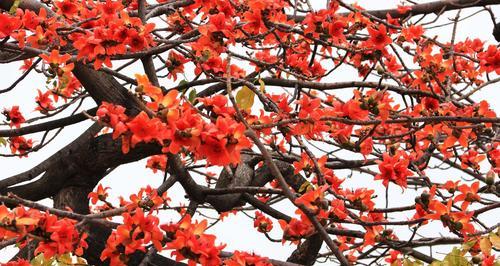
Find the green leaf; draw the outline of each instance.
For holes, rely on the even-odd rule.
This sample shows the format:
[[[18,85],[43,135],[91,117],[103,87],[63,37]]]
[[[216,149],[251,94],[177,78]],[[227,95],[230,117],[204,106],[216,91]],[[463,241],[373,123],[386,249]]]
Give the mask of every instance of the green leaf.
[[[255,94],[253,91],[246,86],[243,86],[238,92],[236,95],[236,102],[239,108],[246,110],[249,110],[253,106]]]
[[[177,86],[179,86],[177,87],[185,85],[189,82],[187,80],[181,80]],[[187,90],[185,89],[181,90],[183,91]]]
[[[468,260],[463,256],[461,250],[455,247],[452,252],[447,255],[442,262],[442,264],[440,265],[447,266],[469,266],[470,264]]]
[[[192,103],[194,103],[194,102],[196,98],[197,93],[196,89],[192,89],[194,90],[191,90],[188,96],[188,100]]]
[[[33,266],[52,266],[53,262],[54,262],[54,258],[46,259],[45,258],[43,254],[44,253],[41,253],[31,260],[30,264]]]

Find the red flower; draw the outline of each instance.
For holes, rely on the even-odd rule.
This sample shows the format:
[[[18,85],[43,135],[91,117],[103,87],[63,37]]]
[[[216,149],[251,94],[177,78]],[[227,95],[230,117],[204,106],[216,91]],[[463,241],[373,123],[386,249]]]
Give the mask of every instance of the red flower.
[[[131,146],[134,147],[137,143],[141,142],[145,142],[147,143],[156,140],[162,142],[163,139],[162,134],[162,127],[164,127],[163,123],[157,118],[150,119],[145,112],[141,112],[132,120],[126,124],[130,130],[132,134],[131,139]]]
[[[111,265],[125,265],[126,256],[139,250],[144,252],[147,245],[152,243],[157,250],[162,250],[163,246],[162,243],[164,236],[158,225],[159,219],[151,214],[145,215],[141,208],[136,208],[134,214],[126,213],[123,214],[123,225],[118,226],[116,230],[112,232],[107,241],[107,244],[101,255],[101,260],[110,259]],[[125,256],[122,255],[123,252]]]
[[[126,121],[128,117],[125,113],[125,108],[121,106],[111,104],[106,102],[102,102],[101,105],[97,111],[96,114],[102,122],[108,124],[112,127],[116,127],[120,122],[122,122]]]
[[[215,246],[215,236],[203,233],[207,227],[207,221],[205,220],[199,223],[192,223],[190,215],[186,215],[178,225],[170,225],[162,226],[162,229],[166,231],[168,235],[172,235],[173,241],[167,244],[167,249],[173,249],[172,256],[173,254],[178,262],[184,259],[189,259],[189,265],[194,265],[197,263],[208,266],[218,266],[221,264],[221,260],[219,256],[220,251],[225,247],[223,246]]]
[[[306,220],[300,220],[293,218],[288,222],[279,219],[279,223],[283,231],[283,243],[287,240],[294,242],[296,242],[303,238],[308,236],[314,232],[314,228],[313,226],[306,217],[302,217]]]
[[[123,8],[123,6],[121,2],[119,1],[106,0],[106,2],[104,3],[98,3],[98,8],[103,15],[108,16],[117,16],[117,15]]]
[[[91,201],[92,204],[96,204],[99,200],[105,201],[108,196],[108,194],[106,191],[110,188],[108,187],[103,188],[102,185],[103,184],[99,184],[97,188],[96,192],[90,192],[88,196],[88,197]]]
[[[152,169],[152,170],[155,174],[158,170],[162,171],[165,171],[167,163],[167,156],[165,155],[155,155],[153,156],[152,156],[148,159],[146,167]]]
[[[401,30],[401,36],[403,36],[405,40],[412,42],[416,41],[414,40],[419,40],[422,36],[424,32],[424,30],[422,26],[421,25],[415,26],[417,25],[410,25],[410,26]]]
[[[222,165],[237,164],[240,160],[240,150],[251,147],[251,143],[248,138],[244,135],[245,127],[243,124],[235,122],[233,119],[228,118],[218,117],[215,125],[211,124],[207,125],[205,131],[201,132],[201,136],[202,142],[198,150],[201,156],[206,156],[208,162],[214,165]]]
[[[47,214],[42,221],[40,227],[50,235],[50,240],[41,241],[35,251],[35,254],[42,253],[42,251],[45,258],[50,258],[57,254],[58,255],[62,255],[69,252],[75,252],[76,255],[83,255],[83,248],[87,248],[87,243],[85,242],[86,234],[81,234],[75,229],[76,221],[65,219],[59,219],[54,215]]]
[[[403,265],[400,258],[397,257],[401,254],[400,252],[396,250],[392,250],[390,253],[390,257],[388,257],[384,260],[387,262],[392,266],[399,266]]]
[[[372,210],[374,210],[373,209],[375,205],[373,201],[372,200],[372,196],[374,192],[374,190],[369,190],[365,188],[359,188],[353,191],[342,191],[345,196],[354,206],[358,207],[361,211]]]
[[[273,225],[272,221],[261,213],[262,212],[257,211],[255,214],[254,227],[257,228],[258,231],[262,233],[266,233],[271,231],[273,227]]]
[[[38,91],[38,95],[35,99],[38,106],[34,109],[44,114],[46,114],[50,111],[54,110],[55,108],[53,105],[52,100],[48,97],[52,94],[51,93],[50,91],[45,91],[47,92],[43,93],[39,90]]]
[[[269,263],[269,262],[267,258],[258,256],[254,254],[250,254],[246,252],[235,251],[231,258],[224,261],[224,265],[227,266],[270,266],[273,264]]]
[[[62,76],[62,74],[67,73],[72,71],[74,67],[74,63],[68,64],[66,64],[67,61],[71,59],[71,55],[67,54],[61,55],[59,54],[59,50],[52,50],[50,54],[50,55],[43,54],[39,56],[54,69],[57,70],[61,70],[55,73],[59,76]],[[64,64],[65,64],[65,67],[59,67]]]
[[[329,24],[329,28],[328,31],[334,41],[339,42],[345,40],[346,38],[344,34],[344,30],[347,26],[347,25],[344,21],[340,20],[335,20],[335,21]]]
[[[403,14],[405,14],[412,10],[412,7],[410,6],[398,5],[397,8],[398,13]]]
[[[487,50],[487,51],[479,53],[478,56],[479,61],[480,59],[480,65],[482,70],[487,72],[491,72],[495,71],[496,75],[500,74],[500,52],[496,46],[494,45],[490,45]]]
[[[172,52],[169,53],[168,59],[166,62],[166,66],[169,72],[167,78],[173,78],[174,82],[177,78],[177,74],[181,74],[184,73],[184,64],[190,61],[182,55],[172,51]]]
[[[10,123],[9,122],[10,127],[14,127],[19,128],[21,124],[25,122],[26,121],[24,117],[20,111],[19,110],[19,106],[14,106],[9,110],[5,109],[3,112],[3,114]]]
[[[316,189],[313,189],[305,193],[300,197],[295,200],[295,203],[298,205],[302,204],[314,213],[316,213],[320,212],[320,210],[327,208],[328,203],[324,201],[324,193],[328,188],[328,184],[323,186]]]
[[[478,194],[479,187],[480,183],[479,182],[475,182],[470,186],[466,184],[463,184],[458,187],[458,189],[461,193],[461,194],[455,197],[453,201],[458,202],[463,201],[462,205],[461,206],[462,210],[466,210],[470,203],[479,201],[482,199],[481,198]]]
[[[133,52],[140,51],[148,47],[148,44],[146,39],[142,36],[134,29],[130,29],[127,33],[128,37],[125,42],[131,49],[129,49]]]
[[[15,136],[17,137],[10,137],[9,139],[10,147],[12,154],[14,154],[19,151],[19,154],[23,154],[31,150],[33,146],[33,141],[30,139],[26,140],[24,137],[20,136]]]
[[[16,30],[21,26],[21,21],[16,17],[11,16],[7,14],[1,13],[0,14],[0,40],[9,36]]]
[[[378,50],[382,50],[388,45],[392,43],[392,39],[388,36],[386,25],[381,24],[377,27],[373,26],[368,28],[368,30],[370,37],[368,41],[368,43]]]
[[[382,179],[384,186],[388,186],[389,180],[403,187],[407,187],[407,177],[413,173],[408,170],[409,163],[409,159],[399,153],[391,157],[388,153],[383,153],[383,161],[377,161],[379,165],[379,169],[381,173],[375,177],[375,181],[376,180]]]
[[[474,233],[475,231],[474,226],[470,222],[474,212],[466,212],[462,211],[458,212],[452,212],[452,207],[453,201],[449,200],[446,205],[437,200],[432,200],[429,205],[429,210],[434,212],[433,213],[426,215],[425,218],[435,220],[440,220],[444,226],[449,228],[452,231],[460,231],[464,235],[467,233]]]
[[[487,155],[481,154],[481,155],[475,150],[469,150],[469,151],[460,156],[461,166],[463,169],[467,169],[469,167],[473,168],[475,170],[480,170],[480,166],[479,163],[485,159]]]
[[[332,200],[330,204],[331,208],[331,215],[340,220],[344,220],[348,217],[348,213],[345,207],[345,205],[344,201],[339,199],[334,199],[336,200]]]
[[[55,5],[58,9],[58,13],[68,18],[73,18],[71,17],[75,16],[78,11],[78,6],[71,0],[64,0],[62,1],[58,1],[54,3]]]
[[[2,264],[4,266],[31,266],[30,262],[26,260],[22,259],[19,259],[15,261],[12,261]]]

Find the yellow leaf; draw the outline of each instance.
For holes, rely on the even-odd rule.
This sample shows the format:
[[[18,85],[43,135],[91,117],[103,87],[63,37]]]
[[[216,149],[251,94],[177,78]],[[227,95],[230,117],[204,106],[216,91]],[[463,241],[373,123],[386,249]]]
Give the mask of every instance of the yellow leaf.
[[[462,255],[460,250],[459,249],[455,247],[456,248],[453,248],[452,252],[447,255],[446,256],[442,262],[442,264],[440,265],[447,266],[469,266],[469,263],[467,259]]]
[[[308,191],[313,189],[313,187],[311,183],[307,181],[303,183],[300,187],[298,191],[298,192],[302,194]]]
[[[482,252],[488,255],[490,255],[491,251],[492,245],[489,239],[487,238],[482,238],[480,241],[480,248]]]
[[[414,264],[411,260],[407,259],[404,259],[403,262],[403,266],[414,266]]]
[[[498,236],[498,235],[494,233],[490,233],[489,235],[489,239],[494,247],[497,249],[500,249],[500,236]]]
[[[265,91],[265,84],[263,80],[261,79],[257,80],[259,81],[260,87],[260,91],[263,92]]]
[[[16,14],[17,8],[18,8],[21,1],[22,0],[15,0],[11,7],[9,11],[10,14],[12,15]]]
[[[80,264],[87,264],[87,262],[84,258],[80,257],[77,257],[77,263]]]
[[[67,253],[57,257],[58,264],[59,263],[61,263],[71,265],[73,261],[71,256],[70,253]]]
[[[477,240],[472,240],[467,242],[463,244],[462,243],[462,247],[463,253],[466,253],[476,244]]]
[[[53,264],[54,260],[54,258],[46,259],[45,258],[43,254],[44,253],[41,253],[38,255],[30,261],[30,264],[33,266],[50,266]]]
[[[16,224],[19,225],[34,225],[38,223],[38,219],[25,217],[23,218],[16,219]]]
[[[255,94],[253,91],[246,86],[243,86],[238,92],[236,95],[236,102],[239,108],[243,109],[244,110],[249,110],[253,106]]]

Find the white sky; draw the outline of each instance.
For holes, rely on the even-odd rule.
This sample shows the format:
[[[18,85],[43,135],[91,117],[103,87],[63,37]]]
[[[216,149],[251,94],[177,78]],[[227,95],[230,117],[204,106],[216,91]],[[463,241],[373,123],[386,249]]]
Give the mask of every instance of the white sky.
[[[263,235],[256,233],[252,220],[243,215],[236,217],[232,216],[210,229],[211,233],[217,235],[219,243],[227,243],[226,251],[237,250],[254,251],[258,254],[277,259],[286,259],[296,247],[288,244],[271,243]],[[163,177],[161,173],[155,175],[149,170],[145,168],[145,159],[139,162],[121,166],[101,181],[103,185],[112,187],[111,196],[121,195],[125,197],[132,193],[137,193],[138,189],[149,184],[153,187],[160,186]],[[89,124],[88,122],[74,125],[64,129],[57,140],[41,151],[30,155],[28,159],[10,158],[0,158],[0,179],[29,169],[66,145],[82,132]],[[16,105],[20,105],[23,112],[31,117],[38,114],[28,112],[35,108],[34,101],[36,94],[36,89],[44,89],[45,79],[40,75],[30,74],[28,78],[20,83],[14,91],[5,94],[0,97],[0,110]],[[480,38],[496,44],[491,34],[492,30],[492,24],[488,14],[484,12],[478,15],[458,23],[457,40],[462,40],[466,38]],[[7,65],[0,65],[0,72],[4,78],[0,84],[0,89],[10,85],[19,75],[18,67],[12,64]],[[476,94],[473,99],[487,99],[497,114],[500,109],[500,97],[498,93],[493,91],[493,85]],[[362,182],[364,187],[368,184],[383,196],[384,187],[377,183],[371,181],[372,178],[356,174],[353,178],[346,181],[346,187],[355,187]],[[409,190],[399,195],[399,190],[395,189],[391,199],[390,206],[400,206],[413,203],[416,192]],[[357,2],[367,9],[378,9],[395,7],[400,1],[390,0],[363,0]],[[449,40],[451,31],[450,26],[426,32],[428,36],[438,35],[438,39],[445,42]],[[428,236],[435,236],[442,227],[429,225],[418,231]],[[357,79],[357,74],[348,71],[337,73],[332,80]],[[168,193],[171,198],[183,200],[184,192],[177,184]],[[0,253],[0,262],[6,261],[16,249],[3,249]],[[498,210],[489,214],[488,224],[496,223],[500,214]],[[275,222],[271,235],[277,239],[281,238],[281,231]],[[440,21],[445,23],[457,13],[452,11],[445,14]],[[326,1],[311,0],[316,8],[324,6]],[[414,212],[408,212],[400,215],[397,219],[403,219],[411,216]],[[463,16],[473,13],[479,9],[468,9],[462,12]],[[450,170],[445,174],[460,176],[461,172]],[[395,231],[403,237],[407,230],[406,227],[401,227],[401,232]],[[163,79],[161,84],[167,87],[172,84]],[[340,178],[348,172],[335,171]],[[383,206],[385,200],[377,199],[378,206]],[[161,217],[166,221],[178,219],[174,217]],[[86,101],[86,107],[93,107],[92,101]],[[500,8],[493,7],[494,12],[500,14]],[[435,176],[432,178],[449,178],[450,176]],[[0,152],[7,153],[7,149],[0,148]],[[131,70],[141,72],[141,68]],[[416,1],[421,3],[430,1]],[[282,208],[287,206],[277,205]],[[441,251],[446,252],[446,248]]]

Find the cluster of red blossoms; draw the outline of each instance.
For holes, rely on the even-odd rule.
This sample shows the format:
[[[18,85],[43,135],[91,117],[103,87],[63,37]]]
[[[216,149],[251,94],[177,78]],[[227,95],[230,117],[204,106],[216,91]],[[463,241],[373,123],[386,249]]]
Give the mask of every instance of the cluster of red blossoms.
[[[158,251],[165,250],[173,250],[172,255],[179,261],[186,259],[190,260],[188,265],[195,265],[198,263],[202,265],[212,266],[225,265],[231,266],[240,265],[255,265],[266,266],[270,265],[266,258],[244,252],[237,251],[229,258],[223,261],[219,253],[226,245],[215,245],[216,236],[204,233],[207,227],[207,221],[197,222],[193,222],[190,215],[186,215],[177,223],[172,223],[160,225],[157,217],[151,214],[146,214],[139,208],[134,210],[134,214],[123,214],[124,222],[112,234],[107,241],[107,245],[101,256],[102,261],[109,259],[112,265],[127,265],[127,256],[139,250],[143,252],[148,244],[151,242]]]
[[[141,142],[148,143],[153,141],[163,145],[166,152],[177,153],[182,150],[195,154],[198,159],[205,158],[211,165],[225,165],[239,163],[240,151],[251,146],[251,142],[244,134],[245,126],[235,121],[227,112],[234,113],[231,108],[227,106],[227,99],[223,97],[217,100],[207,99],[199,99],[205,101],[206,107],[212,107],[214,112],[224,111],[227,115],[221,114],[212,123],[205,121],[201,115],[186,101],[182,105],[177,97],[177,91],[173,91],[163,94],[161,89],[150,84],[146,77],[138,75],[139,91],[155,101],[147,104],[152,111],[156,112],[157,117],[151,117],[143,111],[131,119],[125,112],[125,108],[107,103],[103,103],[97,111],[97,115],[101,121],[114,129],[113,138],[121,137],[123,153],[128,153],[130,146],[134,147]]]
[[[479,40],[454,41],[452,45],[442,44],[426,37],[422,25],[402,25],[402,21],[387,15],[384,23],[379,23],[360,12],[338,16],[339,3],[332,0],[330,8],[307,13],[300,22],[289,19],[284,10],[290,7],[290,1],[278,0],[247,1],[195,0],[173,12],[162,14],[166,27],[162,29],[179,36],[180,48],[170,52],[163,62],[168,72],[166,77],[175,81],[184,71],[185,64],[194,63],[194,75],[216,80],[229,74],[234,80],[246,78],[246,70],[230,62],[226,53],[245,61],[264,77],[267,70],[277,79],[290,74],[297,83],[319,80],[329,73],[323,66],[326,61],[353,66],[364,79],[376,68],[382,78],[375,90],[353,90],[353,98],[343,101],[331,95],[322,98],[313,92],[298,95],[296,102],[285,95],[268,95],[261,79],[261,93],[272,102],[258,115],[251,115],[251,108],[242,108],[244,117],[270,147],[277,142],[281,151],[285,151],[285,143],[292,144],[292,138],[329,142],[348,151],[362,154],[366,162],[374,156],[383,158],[371,161],[379,166],[373,177],[387,187],[390,181],[406,189],[410,175],[427,165],[412,165],[436,149],[444,159],[456,158],[462,168],[478,174],[485,160],[491,164],[485,184],[491,186],[500,170],[500,147],[499,143],[482,145],[481,137],[494,130],[492,123],[483,123],[479,126],[469,122],[455,121],[440,123],[433,121],[417,127],[418,121],[436,117],[497,118],[486,101],[462,106],[449,101],[447,88],[461,84],[480,86],[482,75],[494,72],[500,75],[500,50],[493,45],[487,47]],[[101,69],[103,64],[111,68],[111,59],[137,58],[139,52],[158,55],[172,48],[168,41],[152,33],[156,26],[129,15],[138,9],[138,1],[57,0],[50,10],[41,9],[39,13],[17,10],[12,15],[0,13],[0,39],[13,38],[20,49],[38,49],[48,76],[57,81],[49,91],[38,91],[36,110],[45,115],[55,110],[58,97],[72,98],[80,86],[71,72],[75,67],[74,61],[93,63],[94,69]],[[227,97],[220,95],[183,101],[177,90],[165,90],[151,84],[146,76],[137,75],[136,93],[146,104],[147,110],[133,116],[120,106],[104,102],[96,112],[100,122],[113,128],[113,139],[121,139],[123,153],[142,143],[160,143],[164,153],[187,154],[197,160],[206,160],[208,165],[234,165],[240,163],[240,152],[253,146],[245,134],[246,127],[235,119],[235,109],[229,106]],[[167,201],[164,195],[158,197],[155,190],[147,188],[120,203],[129,211],[122,215],[124,222],[113,232],[102,255],[102,260],[110,260],[113,265],[127,264],[127,256],[152,244],[157,250],[170,249],[178,260],[188,259],[190,264],[219,265],[268,265],[267,259],[239,251],[225,261],[219,256],[223,247],[215,244],[215,236],[206,234],[207,221],[195,222],[187,214],[180,222],[161,226],[158,218],[146,210],[155,210]],[[328,156],[316,159],[303,152],[293,163],[296,175],[302,171],[313,180],[293,203],[304,207],[323,224],[330,223],[340,230],[343,223],[356,223],[364,228],[363,244],[357,248],[353,238],[337,237],[341,250],[350,252],[349,258],[354,261],[354,253],[378,242],[398,239],[393,233],[377,223],[387,222],[381,213],[375,212],[375,190],[360,188],[354,190],[341,187],[344,181],[327,168]],[[470,205],[481,201],[481,189],[479,181],[469,184],[448,181],[434,186],[416,199],[414,219],[440,222],[453,233],[467,239],[475,232]],[[73,221],[34,211],[17,208],[10,212],[0,206],[0,236],[4,238],[37,236],[42,241],[37,251],[47,256],[76,250],[77,255],[85,246],[84,237],[75,230]],[[297,243],[315,232],[314,226],[304,213],[297,211],[299,218],[279,221],[283,232],[282,240]],[[8,139],[12,153],[24,154],[33,148],[33,142],[19,135]],[[3,112],[10,127],[18,128],[26,121],[17,105]],[[111,209],[106,188],[100,186],[89,196],[92,203],[105,202],[101,209]],[[273,229],[272,220],[257,212],[253,225],[259,232],[268,233]],[[391,90],[400,95],[409,94],[417,100],[403,109],[391,98]],[[167,169],[167,156],[150,157],[147,165],[154,171]],[[398,48],[412,58],[415,70],[407,70],[397,52]],[[241,45],[246,47],[249,59],[230,50]],[[398,88],[380,85],[388,77],[398,82]],[[388,261],[399,263],[398,253],[392,252]],[[280,53],[268,47],[292,47]],[[400,14],[411,12],[411,7],[399,7]],[[490,254],[485,254],[484,263],[492,263]],[[337,51],[346,52],[341,63]],[[31,61],[26,61],[23,70],[30,68]],[[373,146],[385,147],[380,154]],[[277,140],[277,128],[284,137]],[[65,50],[68,43],[76,50]],[[361,37],[354,42],[346,37]],[[335,193],[335,200],[327,197]]]
[[[31,241],[36,240],[40,243],[35,251],[35,254],[43,253],[45,258],[51,258],[55,255],[62,255],[71,252],[77,255],[83,255],[83,248],[87,248],[86,237],[86,233],[79,233],[75,226],[77,221],[65,218],[59,218],[55,215],[43,212],[33,209],[26,209],[23,207],[17,207],[11,210],[4,205],[0,205],[0,240],[9,240],[14,238],[18,238],[20,247],[23,247]]]

